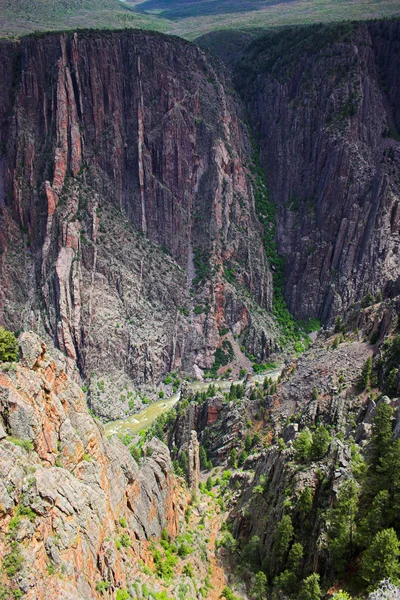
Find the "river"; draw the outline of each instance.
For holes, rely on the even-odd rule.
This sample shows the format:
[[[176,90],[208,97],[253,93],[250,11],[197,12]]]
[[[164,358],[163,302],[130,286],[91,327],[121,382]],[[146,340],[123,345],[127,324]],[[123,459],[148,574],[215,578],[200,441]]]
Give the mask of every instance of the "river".
[[[173,407],[179,401],[180,395],[179,391],[168,398],[156,402],[149,405],[143,410],[124,419],[109,422],[105,424],[105,431],[107,435],[131,433],[136,434],[141,430],[148,429],[159,415]],[[257,382],[261,383],[266,376],[270,377],[273,381],[277,380],[282,371],[282,366],[250,377],[250,382],[253,383]],[[196,381],[188,384],[190,389],[194,392],[206,390],[211,383],[207,382]],[[223,381],[213,382],[216,388],[222,391],[228,391],[232,383],[243,383],[242,380],[234,382],[227,380],[221,380]]]

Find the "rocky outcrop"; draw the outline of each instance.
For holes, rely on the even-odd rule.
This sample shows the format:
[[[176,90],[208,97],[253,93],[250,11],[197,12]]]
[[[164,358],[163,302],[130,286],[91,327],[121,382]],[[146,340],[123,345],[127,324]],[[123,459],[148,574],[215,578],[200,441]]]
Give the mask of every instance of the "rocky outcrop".
[[[61,598],[90,600],[100,597],[99,583],[112,590],[124,587],[132,580],[138,557],[144,558],[147,540],[160,536],[165,527],[171,536],[177,533],[179,515],[184,511],[180,504],[180,494],[174,479],[167,446],[155,439],[146,444],[139,466],[117,436],[107,440],[102,426],[91,417],[87,409],[83,392],[67,376],[60,362],[49,355],[45,346],[34,333],[24,333],[21,338],[22,361],[15,366],[3,367],[0,371],[0,550],[2,557],[14,553],[21,557],[18,569],[2,582],[10,589],[20,589],[27,599]]]
[[[0,113],[1,162],[0,167],[0,321],[9,328],[31,327],[46,333],[67,356],[69,374],[77,366],[82,377],[93,380],[91,402],[98,415],[121,417],[132,406],[140,406],[140,396],[132,397],[132,382],[148,393],[167,371],[182,370],[192,375],[213,366],[215,349],[221,344],[219,331],[227,328],[258,343],[248,351],[265,357],[275,348],[274,327],[268,313],[272,300],[272,277],[262,247],[262,232],[255,216],[252,185],[247,172],[249,146],[236,97],[228,92],[224,74],[213,66],[200,49],[181,40],[144,32],[86,33],[25,38],[16,44],[0,44],[2,93]]]
[[[199,403],[192,401],[185,411],[178,406],[179,414],[170,433],[168,443],[172,454],[178,454],[183,450],[187,451],[191,446],[193,432],[206,450],[208,457],[216,464],[222,464],[227,460],[230,450],[237,447],[245,435],[245,422],[249,401],[245,398],[235,402],[223,402],[222,394],[218,394]],[[183,397],[180,402],[186,402]]]
[[[261,162],[266,171],[272,200],[277,207],[277,238],[279,250],[286,260],[285,295],[291,311],[299,318],[318,316],[326,323],[369,293],[383,292],[397,281],[400,274],[398,255],[400,215],[399,211],[400,131],[398,74],[399,70],[400,24],[395,21],[362,24],[319,25],[270,33],[250,44],[237,68],[237,84],[242,91],[253,129],[259,141]]]
[[[192,430],[188,447],[188,482],[191,489],[197,491],[199,485],[200,471],[199,444],[196,431]]]

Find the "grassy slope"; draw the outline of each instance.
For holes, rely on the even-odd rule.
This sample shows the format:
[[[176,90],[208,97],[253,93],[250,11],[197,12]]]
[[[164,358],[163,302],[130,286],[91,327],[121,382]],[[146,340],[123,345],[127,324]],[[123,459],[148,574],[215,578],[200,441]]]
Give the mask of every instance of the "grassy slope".
[[[199,36],[217,30],[260,28],[283,25],[388,17],[393,16],[400,16],[400,3],[396,0],[293,0],[289,1],[273,0],[214,0],[135,0],[123,3],[118,0],[0,0],[0,35],[7,36],[19,35],[38,30],[61,29],[87,27],[118,28],[129,27],[153,29],[178,35],[191,40]]]
[[[130,5],[137,4],[139,10],[143,11],[147,7],[154,10],[156,6],[160,6],[159,17],[170,19],[169,33],[173,33],[191,39],[218,29],[239,29],[255,27],[265,27],[285,25],[346,20],[361,20],[369,18],[380,18],[400,15],[400,3],[396,0],[324,0],[291,0],[286,1],[274,0],[207,0],[187,4],[181,0],[168,0],[169,8],[165,9],[165,0],[146,0],[142,2],[131,2]],[[250,6],[252,10],[242,10]],[[218,10],[211,8],[218,5]]]
[[[14,37],[37,31],[86,28],[105,28],[118,29],[127,27],[132,28],[142,28],[163,31],[167,28],[167,22],[161,19],[139,13],[130,5],[125,5],[116,0],[0,0],[0,37]]]

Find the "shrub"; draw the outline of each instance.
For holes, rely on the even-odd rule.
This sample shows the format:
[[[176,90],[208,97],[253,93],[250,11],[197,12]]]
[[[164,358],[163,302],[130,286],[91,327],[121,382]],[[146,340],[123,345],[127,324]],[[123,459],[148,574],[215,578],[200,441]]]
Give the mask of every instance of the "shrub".
[[[17,446],[19,446],[23,448],[28,452],[30,452],[34,450],[34,445],[32,441],[30,440],[23,440],[19,438],[13,436],[9,436],[8,435],[7,440]]]
[[[110,583],[109,581],[101,580],[96,583],[96,591],[101,594],[103,595],[109,588],[110,587]]]
[[[225,598],[227,600],[239,600],[238,598],[232,591],[229,587],[225,586],[223,589],[220,597],[223,598]]]
[[[194,571],[193,567],[190,563],[186,563],[188,564],[184,565],[183,570],[182,569],[183,574],[191,578],[194,578]]]
[[[15,362],[18,357],[18,343],[16,338],[14,334],[0,326],[0,362]]]
[[[125,548],[127,548],[131,546],[131,541],[129,535],[125,532],[123,532],[120,537],[119,540],[120,544]]]
[[[20,552],[19,546],[17,542],[12,542],[10,552],[5,555],[3,562],[3,567],[6,573],[9,578],[14,578],[21,569],[23,564],[23,558]]]

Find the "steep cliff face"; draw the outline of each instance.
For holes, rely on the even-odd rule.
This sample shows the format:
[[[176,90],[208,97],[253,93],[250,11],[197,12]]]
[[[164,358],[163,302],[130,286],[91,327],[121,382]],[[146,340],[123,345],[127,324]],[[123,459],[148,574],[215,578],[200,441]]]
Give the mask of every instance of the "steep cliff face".
[[[273,327],[267,313],[272,301],[271,275],[262,247],[262,234],[254,212],[253,192],[246,169],[248,144],[238,113],[237,101],[228,91],[223,75],[212,67],[201,50],[181,40],[148,33],[85,33],[27,38],[16,44],[0,44],[2,97],[0,112],[0,135],[1,285],[0,320],[9,327],[31,326],[46,331],[68,357],[70,371],[77,364],[82,375],[104,380],[99,389],[123,396],[118,416],[128,407],[126,391],[131,383],[153,386],[169,370],[182,369],[193,374],[194,364],[201,370],[213,366],[215,349],[221,344],[219,331],[228,327],[237,335],[247,332],[246,338],[262,359],[274,347]],[[109,401],[94,396],[92,400],[99,413],[107,415]]]
[[[138,465],[118,438],[106,439],[102,427],[89,415],[82,391],[66,375],[61,362],[47,354],[45,346],[34,333],[23,333],[20,342],[22,358],[19,364],[2,368],[0,372],[0,550],[2,558],[1,591],[21,590],[27,599],[62,598],[72,600],[101,598],[99,583],[114,591],[132,581],[139,557],[146,558],[146,540],[160,536],[164,527],[172,535],[176,534],[183,508],[180,504],[181,493],[175,481],[167,447],[156,440],[147,443],[144,454],[150,455]]]
[[[400,22],[389,22],[294,28],[270,34],[252,43],[237,66],[237,83],[243,94],[254,132],[259,140],[261,161],[266,170],[272,200],[277,208],[277,235],[279,251],[286,257],[285,294],[291,311],[300,318],[318,315],[325,323],[368,293],[376,294],[399,277],[400,265],[398,256],[400,215],[399,210],[400,136],[398,72],[400,67]]]

